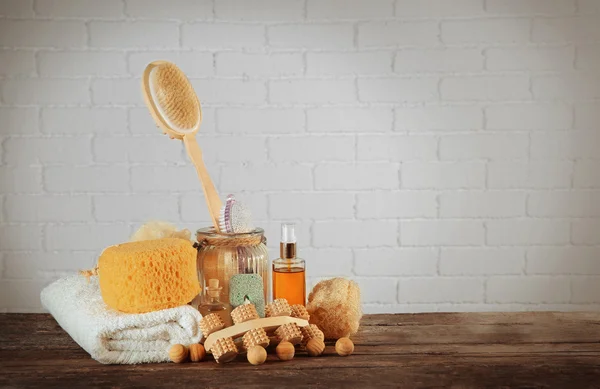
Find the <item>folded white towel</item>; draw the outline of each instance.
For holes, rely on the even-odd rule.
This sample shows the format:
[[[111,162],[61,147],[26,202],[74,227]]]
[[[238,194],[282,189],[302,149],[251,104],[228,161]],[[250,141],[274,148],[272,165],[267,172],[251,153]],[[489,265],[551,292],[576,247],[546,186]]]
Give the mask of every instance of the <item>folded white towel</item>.
[[[63,278],[46,287],[41,294],[42,304],[54,317],[59,324],[72,338],[96,360],[105,364],[129,364],[163,362],[169,360],[168,353],[170,345],[179,343],[185,345],[199,342],[202,336],[199,326],[201,314],[190,305],[141,314],[129,314],[116,311],[105,305],[101,296],[97,277],[91,277],[89,283],[85,276],[75,275]]]

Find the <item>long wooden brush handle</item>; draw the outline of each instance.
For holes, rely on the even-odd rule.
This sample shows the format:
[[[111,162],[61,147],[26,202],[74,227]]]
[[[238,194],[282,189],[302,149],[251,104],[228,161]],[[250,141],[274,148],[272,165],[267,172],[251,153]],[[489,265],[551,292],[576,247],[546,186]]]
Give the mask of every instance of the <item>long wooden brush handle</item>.
[[[214,185],[204,163],[201,150],[195,138],[195,134],[186,134],[183,139],[187,152],[192,162],[195,166],[198,176],[200,179],[207,204],[214,227],[217,232],[220,232],[219,225],[219,221],[222,204]]]

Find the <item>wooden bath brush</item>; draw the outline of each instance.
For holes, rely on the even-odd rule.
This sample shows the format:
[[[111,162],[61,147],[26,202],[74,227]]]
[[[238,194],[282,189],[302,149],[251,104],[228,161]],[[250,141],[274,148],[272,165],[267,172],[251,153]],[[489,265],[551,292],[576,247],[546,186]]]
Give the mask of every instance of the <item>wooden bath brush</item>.
[[[172,138],[183,140],[187,152],[199,176],[214,228],[220,233],[219,218],[222,205],[217,192],[204,163],[201,150],[194,136],[199,129],[202,118],[201,105],[191,84],[185,75],[175,64],[165,61],[154,61],[147,65],[142,78],[142,89],[145,102],[156,124],[167,134]]]

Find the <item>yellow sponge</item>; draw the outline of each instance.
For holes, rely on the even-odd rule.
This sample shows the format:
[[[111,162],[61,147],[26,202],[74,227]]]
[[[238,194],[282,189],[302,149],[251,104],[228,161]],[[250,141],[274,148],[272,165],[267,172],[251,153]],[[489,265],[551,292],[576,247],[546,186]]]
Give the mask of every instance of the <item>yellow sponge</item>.
[[[161,239],[124,243],[106,248],[98,260],[98,271],[101,293],[105,303],[112,308],[129,313],[141,313],[170,308],[186,304],[192,300],[199,292],[199,286],[196,267],[196,256],[197,252],[189,241],[176,238],[165,238]]]

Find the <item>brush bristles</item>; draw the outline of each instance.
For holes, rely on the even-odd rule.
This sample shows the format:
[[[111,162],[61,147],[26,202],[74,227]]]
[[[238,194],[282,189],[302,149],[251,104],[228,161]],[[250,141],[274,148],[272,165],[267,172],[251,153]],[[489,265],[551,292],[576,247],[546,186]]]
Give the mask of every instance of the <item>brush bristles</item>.
[[[195,93],[191,84],[183,72],[178,67],[169,63],[158,66],[153,73],[152,80],[157,101],[160,107],[171,123],[181,129],[194,129],[198,123],[200,112],[199,103]]]

